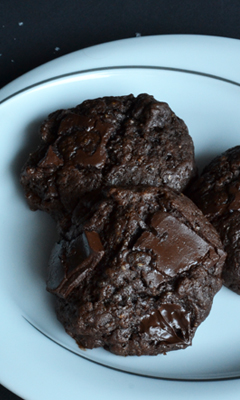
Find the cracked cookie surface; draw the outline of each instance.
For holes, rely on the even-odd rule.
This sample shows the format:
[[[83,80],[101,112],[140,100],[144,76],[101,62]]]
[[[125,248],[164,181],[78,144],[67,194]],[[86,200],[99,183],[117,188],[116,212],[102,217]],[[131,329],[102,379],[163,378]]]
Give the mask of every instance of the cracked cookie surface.
[[[102,189],[117,186],[131,187],[138,185],[148,185],[155,186],[166,185],[180,192],[184,190],[196,173],[193,143],[185,123],[179,118],[174,113],[166,103],[155,100],[151,95],[142,94],[136,97],[132,95],[116,97],[107,97],[86,101],[74,108],[66,110],[59,110],[49,115],[48,119],[43,123],[40,131],[41,139],[40,147],[30,156],[22,171],[21,180],[30,208],[34,210],[39,209],[50,213],[63,229],[67,227],[72,211],[81,200],[83,213],[95,201],[101,198]]]

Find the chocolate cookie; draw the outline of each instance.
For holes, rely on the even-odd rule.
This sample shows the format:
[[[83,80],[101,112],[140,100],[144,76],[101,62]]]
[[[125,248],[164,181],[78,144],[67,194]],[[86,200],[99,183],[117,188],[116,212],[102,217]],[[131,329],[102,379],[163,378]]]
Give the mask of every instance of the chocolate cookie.
[[[67,110],[60,110],[51,114],[41,127],[41,145],[30,157],[23,169],[21,179],[30,208],[34,210],[38,209],[46,211],[52,215],[62,226],[66,225],[75,206],[81,201],[83,214],[92,202],[100,198],[102,189],[115,186],[122,186],[129,187],[139,185],[147,185],[158,186],[165,184],[180,192],[184,190],[196,172],[193,143],[185,123],[175,115],[166,103],[159,102],[147,94],[142,94],[136,97],[132,95],[119,97],[107,97],[86,101],[74,108]]]
[[[95,206],[90,219],[82,225],[78,223],[78,214],[73,215],[71,228],[68,234],[69,239],[62,239],[53,250],[50,266],[47,286],[49,291],[55,294],[57,299],[57,315],[67,331],[81,347],[87,348],[102,347],[118,355],[154,355],[172,350],[183,349],[190,345],[196,329],[209,314],[214,296],[222,285],[221,274],[225,256],[218,234],[196,206],[182,194],[178,194],[166,187],[142,187],[131,189],[112,188],[108,191],[105,199]]]
[[[223,270],[223,275],[224,285],[240,295],[240,145],[228,150],[221,155],[215,158],[209,165],[205,167],[201,176],[189,189],[187,194],[198,206],[214,226],[219,233],[227,254],[227,258]]]

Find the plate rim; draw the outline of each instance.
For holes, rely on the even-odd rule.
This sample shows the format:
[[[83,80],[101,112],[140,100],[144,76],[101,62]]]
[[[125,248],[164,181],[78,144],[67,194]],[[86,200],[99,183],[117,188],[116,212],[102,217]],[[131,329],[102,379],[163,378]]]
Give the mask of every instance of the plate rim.
[[[80,75],[89,74],[96,72],[110,71],[115,70],[125,70],[129,69],[131,70],[135,69],[146,70],[155,70],[173,72],[177,72],[185,74],[195,75],[216,80],[233,85],[240,87],[240,82],[217,75],[203,72],[195,70],[190,70],[186,69],[176,68],[166,66],[150,65],[123,65],[119,66],[117,65],[115,66],[109,66],[76,71],[60,75],[53,76],[53,77],[42,80],[25,87],[3,98],[0,102],[0,106],[15,97],[31,90],[42,86],[49,83],[53,83],[59,81],[63,79],[72,77],[76,77]]]
[[[79,65],[81,66],[80,71],[92,68],[97,68],[106,66],[105,55],[109,54],[118,61],[110,62],[109,66],[129,64],[128,60],[135,60],[131,64],[139,65],[143,64],[150,65],[165,65],[165,61],[170,66],[178,64],[178,68],[182,68],[184,64],[182,54],[176,58],[175,55],[161,54],[161,50],[166,50],[165,46],[172,48],[174,53],[178,50],[189,52],[194,52],[194,56],[191,60],[191,64],[199,68],[190,68],[194,70],[204,70],[204,72],[216,75],[215,69],[206,57],[208,57],[207,47],[211,47],[211,54],[213,58],[218,57],[222,62],[217,66],[223,68],[222,73],[218,76],[226,76],[235,81],[240,82],[240,71],[231,64],[231,69],[226,65],[224,54],[229,53],[234,61],[239,61],[238,66],[240,63],[240,40],[235,38],[217,36],[213,35],[191,34],[179,34],[175,34],[153,35],[128,38],[111,41],[95,45],[71,52],[49,61],[25,73],[6,85],[0,89],[0,100],[3,99],[16,91],[14,87],[18,87],[17,91],[24,88],[28,81],[32,84],[37,83],[39,75],[43,76],[42,80],[50,78],[54,75],[59,76],[66,73],[79,70]],[[159,51],[157,55],[148,50],[148,59],[142,57],[142,47],[145,53],[151,45],[158,46]],[[124,55],[129,49],[132,51],[128,57]],[[200,52],[204,57],[198,57]],[[201,46],[196,50],[196,46]],[[98,55],[103,53],[104,56]],[[159,61],[164,59],[164,62]]]

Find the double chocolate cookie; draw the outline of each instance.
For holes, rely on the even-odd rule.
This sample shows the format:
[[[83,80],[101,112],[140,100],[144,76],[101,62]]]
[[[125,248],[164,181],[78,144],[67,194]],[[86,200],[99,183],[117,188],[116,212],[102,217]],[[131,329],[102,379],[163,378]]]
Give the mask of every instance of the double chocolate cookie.
[[[172,350],[183,349],[190,345],[197,328],[209,314],[214,296],[222,286],[221,274],[225,256],[218,234],[201,212],[188,198],[165,187],[135,187],[134,189],[114,188],[108,190],[103,201],[93,207],[91,219],[80,224],[77,210],[72,216],[71,227],[65,238],[56,245],[51,258],[47,285],[49,291],[55,294],[57,299],[57,315],[67,331],[81,347],[92,348],[101,346],[117,355],[154,355]]]
[[[204,170],[200,178],[192,185],[188,191],[188,195],[204,213],[219,233],[227,253],[227,257],[222,276],[224,281],[224,285],[240,295],[240,145],[228,150],[221,155],[215,158]]]
[[[67,228],[73,210],[80,201],[83,215],[91,208],[93,203],[101,198],[103,189],[118,186],[130,187],[138,185],[149,185],[158,187],[163,184],[168,186],[180,192],[186,188],[196,172],[194,157],[194,146],[185,123],[177,117],[167,104],[156,100],[151,95],[143,94],[136,97],[132,95],[119,97],[107,97],[86,101],[74,108],[66,110],[60,110],[50,114],[48,118],[43,124],[40,131],[41,137],[40,147],[30,156],[21,174],[21,182],[24,188],[29,205],[32,210],[40,209],[50,213],[63,229]]]

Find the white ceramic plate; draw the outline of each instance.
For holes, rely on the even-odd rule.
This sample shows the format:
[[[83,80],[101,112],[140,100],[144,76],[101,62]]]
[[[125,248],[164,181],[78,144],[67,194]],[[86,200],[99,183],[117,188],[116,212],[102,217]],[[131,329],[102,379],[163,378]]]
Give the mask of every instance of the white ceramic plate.
[[[0,312],[1,318],[0,341],[0,380],[4,385],[24,398],[32,400],[69,399],[77,398],[92,399],[128,398],[142,400],[147,396],[155,399],[161,396],[171,399],[195,398],[214,397],[224,399],[231,393],[231,399],[238,399],[240,385],[240,347],[239,326],[240,297],[224,288],[216,296],[210,316],[198,329],[191,348],[155,357],[117,357],[101,349],[81,351],[55,318],[53,297],[45,291],[45,281],[48,258],[56,237],[55,225],[48,216],[40,212],[32,213],[27,207],[19,181],[20,170],[30,151],[35,149],[37,143],[36,134],[39,124],[50,112],[63,107],[72,107],[85,99],[109,95],[138,94],[144,92],[154,95],[157,99],[168,102],[171,107],[187,124],[195,144],[197,160],[200,168],[216,155],[240,142],[240,115],[239,111],[240,91],[239,81],[234,68],[227,73],[227,65],[222,76],[211,72],[212,66],[194,70],[189,54],[189,69],[159,64],[161,60],[151,65],[107,65],[98,67],[90,60],[87,67],[80,71],[73,62],[70,68],[77,68],[67,71],[71,56],[65,62],[61,77],[54,76],[54,69],[51,65],[18,80],[15,87],[18,93],[13,93],[13,84],[3,90],[5,98],[0,105],[0,161],[1,193],[0,204],[1,216]],[[157,38],[149,38],[142,43],[138,41],[139,57],[148,52],[150,43],[157,51]],[[196,40],[199,44],[200,37],[178,37],[174,40],[187,48]],[[130,55],[134,41],[119,42],[123,56]],[[229,40],[226,52],[232,42],[236,48],[236,41]],[[163,46],[165,41],[161,38],[158,46]],[[101,48],[106,54],[106,45]],[[179,56],[180,63],[185,61]],[[83,54],[79,51],[79,60]],[[94,48],[89,52],[94,55]],[[99,53],[99,45],[95,50]]]

